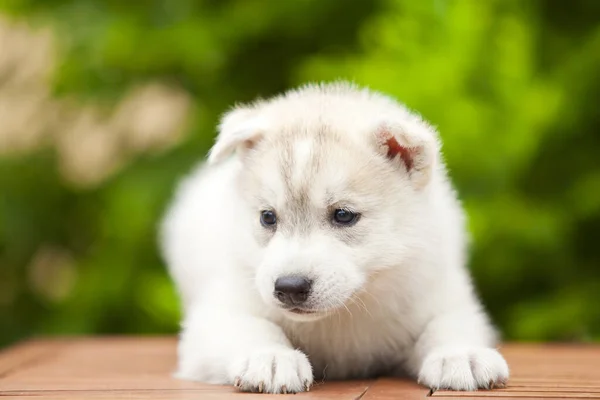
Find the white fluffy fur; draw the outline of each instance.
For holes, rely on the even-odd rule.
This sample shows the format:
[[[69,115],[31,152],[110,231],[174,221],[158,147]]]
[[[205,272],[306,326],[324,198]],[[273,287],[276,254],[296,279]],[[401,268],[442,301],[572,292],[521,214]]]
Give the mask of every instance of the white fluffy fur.
[[[450,184],[441,159],[438,138],[433,128],[390,98],[343,83],[304,87],[273,99],[234,109],[225,115],[207,165],[202,165],[183,182],[163,223],[162,244],[164,256],[181,295],[184,307],[183,329],[180,340],[178,377],[213,383],[234,384],[243,390],[275,393],[307,391],[315,378],[345,379],[407,373],[429,387],[470,390],[504,384],[508,377],[508,365],[494,348],[495,334],[475,294],[464,262],[465,234],[463,213]],[[272,293],[275,279],[290,274],[310,277],[313,287],[306,308],[315,313],[300,315],[284,309]],[[363,214],[353,227],[333,227],[329,211],[340,206]],[[388,157],[385,139],[391,137],[410,151],[412,165]],[[268,230],[259,223],[260,210],[274,209],[279,219],[276,230]]]

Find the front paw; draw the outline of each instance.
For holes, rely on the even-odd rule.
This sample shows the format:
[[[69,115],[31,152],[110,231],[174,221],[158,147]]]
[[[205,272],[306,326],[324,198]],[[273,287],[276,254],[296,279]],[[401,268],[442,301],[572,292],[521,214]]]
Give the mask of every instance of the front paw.
[[[300,351],[282,347],[271,347],[259,350],[237,360],[233,365],[231,372],[236,387],[245,392],[286,393],[292,393],[308,391],[313,381],[312,367],[306,355]]]
[[[424,360],[419,375],[419,383],[434,389],[469,390],[475,390],[479,388],[491,389],[505,386],[509,374],[508,365],[498,351],[490,348],[467,348],[441,347],[433,350]]]

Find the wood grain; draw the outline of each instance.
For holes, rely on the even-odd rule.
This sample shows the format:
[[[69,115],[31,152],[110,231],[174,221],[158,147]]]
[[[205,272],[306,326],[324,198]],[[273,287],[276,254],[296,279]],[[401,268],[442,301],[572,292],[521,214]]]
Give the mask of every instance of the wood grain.
[[[176,359],[176,340],[172,338],[150,337],[103,337],[29,341],[0,352],[0,400],[32,398],[41,399],[198,399],[215,400],[236,398],[249,400],[273,398],[282,399],[320,399],[401,400],[424,399],[429,396],[442,400],[457,399],[561,399],[600,399],[600,346],[528,344],[509,344],[501,349],[511,368],[511,378],[507,388],[488,391],[467,392],[437,391],[433,393],[411,381],[390,378],[367,381],[317,383],[310,392],[293,395],[242,394],[229,386],[217,386],[179,380],[172,377]]]

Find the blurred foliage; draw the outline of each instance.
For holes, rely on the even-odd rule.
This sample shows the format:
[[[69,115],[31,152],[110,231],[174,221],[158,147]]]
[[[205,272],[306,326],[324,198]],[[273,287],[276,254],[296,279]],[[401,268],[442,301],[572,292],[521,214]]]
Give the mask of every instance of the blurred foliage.
[[[217,116],[233,103],[267,96],[308,81],[344,78],[390,93],[437,125],[443,138],[445,158],[469,214],[473,240],[471,266],[479,290],[493,318],[508,339],[541,340],[596,340],[600,339],[600,105],[600,2],[593,0],[560,1],[394,0],[351,2],[340,0],[268,1],[256,0],[142,0],[131,2],[112,0],[0,0],[1,14],[34,27],[52,27],[58,63],[50,81],[51,97],[100,106],[108,113],[133,87],[155,81],[189,93],[194,103],[185,138],[162,152],[135,152],[107,179],[92,185],[74,185],[61,174],[57,152],[48,144],[26,154],[0,154],[0,345],[35,334],[84,333],[145,333],[176,332],[178,324],[178,301],[156,250],[156,225],[177,179],[202,157],[212,142]]]

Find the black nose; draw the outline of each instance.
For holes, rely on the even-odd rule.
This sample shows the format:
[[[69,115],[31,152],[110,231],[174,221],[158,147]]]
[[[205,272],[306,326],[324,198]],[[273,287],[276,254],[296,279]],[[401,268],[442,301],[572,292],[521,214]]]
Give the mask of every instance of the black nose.
[[[283,303],[290,306],[299,305],[307,300],[311,287],[312,282],[304,277],[296,276],[286,276],[276,279],[274,286],[274,294],[277,299]]]

